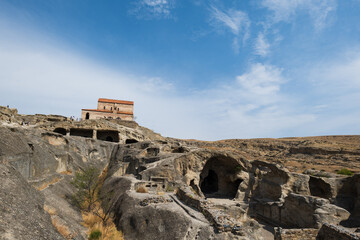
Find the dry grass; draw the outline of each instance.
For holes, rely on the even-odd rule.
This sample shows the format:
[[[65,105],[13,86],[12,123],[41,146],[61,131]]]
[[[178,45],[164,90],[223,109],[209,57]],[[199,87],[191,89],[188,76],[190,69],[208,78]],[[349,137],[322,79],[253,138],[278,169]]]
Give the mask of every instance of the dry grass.
[[[148,189],[144,186],[139,186],[136,190],[136,192],[141,193],[148,193]]]
[[[100,217],[99,217],[92,212],[88,213],[83,212],[82,214],[83,220],[83,225],[89,229],[88,234],[95,230],[99,230],[102,234],[100,238],[100,240],[123,240],[123,234],[119,231],[116,228],[116,227],[111,218],[108,219],[106,223],[103,223]],[[99,214],[103,216],[103,213],[100,209]]]
[[[64,238],[69,240],[74,238],[77,235],[72,233],[71,232],[68,227],[60,223],[58,219],[57,218],[57,211],[53,207],[46,205],[44,205],[44,210],[51,216],[51,220],[52,224],[57,230]]]
[[[53,208],[47,205],[44,205],[44,210],[49,213],[50,216],[56,215],[57,213],[56,209]]]
[[[35,188],[40,191],[41,191],[48,187],[50,185],[58,182],[63,179],[59,177],[54,177],[51,181],[43,183],[43,184]]]
[[[72,235],[68,227],[60,223],[59,223],[57,219],[52,217],[51,220],[53,225],[62,236],[66,239],[72,239],[73,237],[73,233]]]
[[[73,172],[69,170],[64,171],[60,172],[60,174],[67,175],[72,175]]]
[[[198,146],[201,148],[212,150],[222,151],[226,151],[227,150],[236,152],[241,153],[243,152],[233,147],[224,147],[208,146]]]
[[[57,230],[64,238],[69,240],[74,238],[76,234],[71,233],[71,232],[68,227],[60,223],[57,219],[57,210],[51,207],[52,206],[44,205],[44,210],[49,213],[50,217],[51,215],[51,220],[52,224]]]
[[[100,208],[100,203],[96,203],[93,211],[97,211],[97,215],[93,212],[82,212],[83,224],[84,226],[88,228],[88,235],[90,235],[92,231],[97,230],[98,230],[102,233],[100,239],[101,240],[124,240],[123,235],[121,231],[118,231],[112,219],[113,218],[108,218],[108,220],[104,223],[101,218],[104,218],[104,214],[101,207]],[[100,187],[103,183],[106,177],[108,170],[108,165],[102,172],[99,177],[99,185]],[[100,215],[101,217],[97,216]]]

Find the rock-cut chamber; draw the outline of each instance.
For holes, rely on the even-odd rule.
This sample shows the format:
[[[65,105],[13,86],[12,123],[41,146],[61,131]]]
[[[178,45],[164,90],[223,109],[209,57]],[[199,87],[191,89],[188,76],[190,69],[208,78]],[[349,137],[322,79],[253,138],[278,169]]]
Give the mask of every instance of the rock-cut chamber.
[[[235,177],[237,170],[239,166],[238,162],[234,159],[225,157],[213,157],[207,161],[200,175],[200,188],[205,197],[214,198],[231,198],[231,199],[235,197],[239,186],[242,180]]]

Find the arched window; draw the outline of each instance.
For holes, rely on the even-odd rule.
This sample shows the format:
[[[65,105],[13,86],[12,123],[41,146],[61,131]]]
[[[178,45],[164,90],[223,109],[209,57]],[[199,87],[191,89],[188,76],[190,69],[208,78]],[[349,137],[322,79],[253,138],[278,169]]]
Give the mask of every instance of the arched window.
[[[111,109],[112,110],[113,110],[112,106]]]
[[[104,109],[105,111],[105,106],[103,107]]]
[[[89,119],[90,118],[90,114],[88,113],[86,113],[86,118],[84,119]]]

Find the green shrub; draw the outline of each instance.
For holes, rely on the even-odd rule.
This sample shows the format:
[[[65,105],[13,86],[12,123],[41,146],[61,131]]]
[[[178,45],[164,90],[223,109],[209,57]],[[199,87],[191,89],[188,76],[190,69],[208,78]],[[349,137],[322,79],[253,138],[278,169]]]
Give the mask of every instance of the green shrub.
[[[95,240],[100,239],[100,238],[102,234],[100,230],[93,230],[90,234],[88,239],[91,240]]]
[[[89,167],[81,171],[76,172],[74,177],[70,183],[78,190],[72,196],[73,203],[81,209],[85,211],[89,211],[94,208],[98,191],[99,185],[99,177],[100,171],[93,167]]]
[[[344,168],[342,169],[337,171],[337,175],[338,174],[344,175],[351,176],[354,174],[351,170]]]
[[[237,173],[238,173],[242,171],[242,167],[239,165],[237,166],[236,166],[234,170],[236,174]]]
[[[168,185],[166,189],[166,192],[173,192],[174,190],[174,188],[172,186]]]

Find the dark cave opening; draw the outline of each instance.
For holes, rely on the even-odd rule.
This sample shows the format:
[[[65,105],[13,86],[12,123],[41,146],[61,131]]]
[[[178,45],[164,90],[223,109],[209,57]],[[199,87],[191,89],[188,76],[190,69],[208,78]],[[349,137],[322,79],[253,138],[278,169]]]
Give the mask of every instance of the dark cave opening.
[[[202,192],[206,195],[206,194],[210,194],[214,193],[218,191],[218,177],[216,173],[212,170],[209,170],[207,177],[206,176],[201,184],[201,188]]]
[[[130,144],[139,142],[135,139],[126,139],[125,144]]]
[[[119,142],[119,135],[118,131],[108,130],[97,130],[97,139],[100,140],[111,142]]]
[[[62,128],[58,128],[54,129],[54,132],[57,133],[64,135],[66,135],[66,129]]]
[[[70,129],[70,135],[73,136],[79,136],[88,138],[92,138],[93,136],[93,130],[91,129],[81,129],[73,128],[75,129]]]
[[[325,181],[320,178],[310,176],[309,185],[310,192],[312,196],[314,196],[323,198],[327,199],[331,198],[331,188],[330,184],[326,183]]]
[[[239,163],[235,159],[227,157],[219,156],[208,159],[200,175],[200,180],[199,184],[201,192],[208,198],[235,198],[240,184],[244,180],[236,178],[236,169],[240,167]]]

